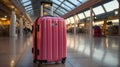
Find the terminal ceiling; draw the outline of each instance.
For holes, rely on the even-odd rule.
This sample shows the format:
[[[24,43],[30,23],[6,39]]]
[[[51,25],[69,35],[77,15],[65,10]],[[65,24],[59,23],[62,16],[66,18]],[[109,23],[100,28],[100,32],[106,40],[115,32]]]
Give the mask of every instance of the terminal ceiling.
[[[71,0],[45,0],[47,1],[51,1],[53,4],[54,16],[62,16],[69,12],[78,6],[79,6],[87,2],[87,0],[73,0],[75,1]],[[40,14],[40,2],[43,0],[14,0],[17,2],[18,1],[23,7],[26,13],[30,15],[32,17],[38,17]],[[94,7],[93,11],[93,15],[96,16],[100,14],[104,14],[105,13],[106,14],[111,11],[113,11],[117,9],[118,9],[119,6],[117,0],[108,0],[108,1],[112,1],[110,3],[106,3],[101,5],[101,4],[96,7]],[[78,15],[81,15],[81,18],[85,18],[89,17],[89,11],[91,10],[86,10],[84,11],[79,13]],[[8,0],[4,0],[2,1],[6,1]],[[103,1],[107,1],[107,0],[103,0]],[[110,5],[112,7],[109,7],[109,5]],[[111,5],[109,4],[113,4]],[[115,13],[117,13],[116,11]]]
[[[88,0],[73,0],[75,1],[71,0],[45,0],[47,1],[51,1],[53,3],[53,7],[54,13],[53,11],[54,15],[55,16],[61,16],[72,10],[78,6],[86,2]],[[43,0],[19,0],[20,2],[23,6],[28,14],[34,16],[39,16],[40,14],[40,2]]]
[[[55,17],[56,16],[62,16],[69,12],[75,8],[83,4],[89,0],[73,0],[75,1],[71,0],[45,0],[47,1],[51,1],[53,4],[53,9],[54,13],[53,11]],[[43,0],[19,0],[22,5],[27,13],[31,16],[34,17],[38,17],[40,14],[40,2]],[[99,6],[93,9],[93,14],[94,16],[100,14],[105,13],[106,15],[108,11],[109,12],[110,11],[118,8],[118,4],[117,0],[108,0],[104,0],[102,1],[106,1],[105,3],[107,3],[107,1],[110,2],[108,1],[114,1],[108,4],[110,5],[111,4],[115,5],[111,8],[113,9],[109,8],[108,9],[108,5],[103,3],[102,6],[100,3],[100,6],[98,5]],[[88,14],[89,10],[85,10],[87,11],[83,11],[82,13],[86,19],[88,16]],[[101,12],[99,11],[96,10],[101,10]]]

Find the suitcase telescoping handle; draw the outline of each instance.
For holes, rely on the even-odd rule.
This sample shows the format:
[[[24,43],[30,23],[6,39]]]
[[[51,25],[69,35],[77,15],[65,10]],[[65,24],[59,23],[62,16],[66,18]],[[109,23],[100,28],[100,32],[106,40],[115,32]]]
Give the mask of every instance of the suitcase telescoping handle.
[[[53,15],[53,11],[52,2],[42,1],[41,4],[41,15],[39,16],[45,16],[45,13],[50,14],[52,17]],[[50,9],[50,13],[49,13],[46,11],[44,10],[46,9]]]

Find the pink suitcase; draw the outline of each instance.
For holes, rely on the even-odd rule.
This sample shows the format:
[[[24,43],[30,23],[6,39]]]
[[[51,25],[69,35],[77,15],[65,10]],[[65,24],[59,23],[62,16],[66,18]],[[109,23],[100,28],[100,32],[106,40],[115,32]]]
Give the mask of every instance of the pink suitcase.
[[[51,17],[47,16],[45,17],[41,17],[37,19],[34,23],[33,28],[33,42],[34,40],[33,44],[32,53],[33,53],[34,63],[38,62],[43,63],[52,62],[56,62],[61,61],[64,65],[66,58],[66,33],[65,22],[63,18],[57,17]]]

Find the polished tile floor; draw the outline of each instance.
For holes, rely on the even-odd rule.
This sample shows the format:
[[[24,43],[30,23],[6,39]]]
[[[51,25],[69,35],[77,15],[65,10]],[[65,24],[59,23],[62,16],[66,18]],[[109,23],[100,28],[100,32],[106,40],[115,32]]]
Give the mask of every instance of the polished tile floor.
[[[58,64],[50,63],[41,65],[41,67],[120,67],[120,37],[113,36],[103,37],[92,37],[86,34],[79,34],[75,35],[71,34],[67,34],[67,59],[65,64],[57,63]],[[31,61],[33,60],[32,57],[31,49],[32,43],[32,37],[30,36],[24,36],[24,38],[22,37],[16,38],[0,37],[0,67],[36,67],[38,66]]]

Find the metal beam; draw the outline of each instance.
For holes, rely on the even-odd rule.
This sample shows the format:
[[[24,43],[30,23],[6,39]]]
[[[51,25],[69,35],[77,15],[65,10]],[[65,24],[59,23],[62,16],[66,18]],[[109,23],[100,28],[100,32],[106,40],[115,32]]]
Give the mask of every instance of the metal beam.
[[[63,4],[65,0],[62,2],[61,3],[55,10],[55,12],[58,8],[59,10],[59,7]]]
[[[119,26],[118,35],[120,35],[120,0],[118,0],[119,6],[118,12],[119,22]],[[120,45],[119,44],[119,46],[120,46]]]
[[[101,5],[103,9],[105,12],[106,14],[107,12],[104,6],[102,5]]]
[[[54,14],[55,13],[60,16],[63,15],[61,13],[57,13],[55,10]],[[49,10],[51,9],[46,9]],[[62,15],[60,15],[60,14],[61,14]]]
[[[78,19],[78,24],[80,20],[81,20],[79,16],[77,15],[79,14],[76,15],[79,20]]]
[[[71,4],[75,7],[76,7],[78,6],[68,0],[66,0],[67,2]]]
[[[59,10],[65,14],[65,12],[59,9]],[[54,11],[55,12],[58,10]]]
[[[92,13],[93,13],[95,17],[96,15],[93,9],[92,8]]]
[[[97,6],[107,2],[111,1],[113,0],[88,0],[88,1],[81,5],[77,7],[71,11],[66,14],[60,17],[67,18],[81,12],[86,10],[87,9],[88,9],[93,6]]]
[[[29,4],[25,6],[23,7],[26,7],[31,5],[33,4]]]
[[[30,8],[32,8],[32,6],[25,8],[26,10]]]
[[[23,2],[21,1],[22,4],[24,4],[28,2],[30,2],[30,0],[29,0],[25,2]]]
[[[64,3],[63,4],[72,10],[72,8]],[[62,2],[60,0],[57,1]]]
[[[26,12],[32,11],[34,9],[28,9],[30,10],[26,10]]]
[[[87,18],[84,12],[83,13],[84,17]]]
[[[70,11],[64,8],[64,7],[60,6],[60,7],[67,11],[67,12]],[[59,5],[55,3],[52,4],[54,4],[58,6],[59,6]]]
[[[79,3],[84,4],[79,0],[76,1],[81,2]]]
[[[21,1],[15,0],[11,0],[11,1],[16,7],[17,8],[19,9],[21,13],[25,15],[29,22],[32,23],[33,22],[30,17],[26,12],[24,8],[20,2]]]

